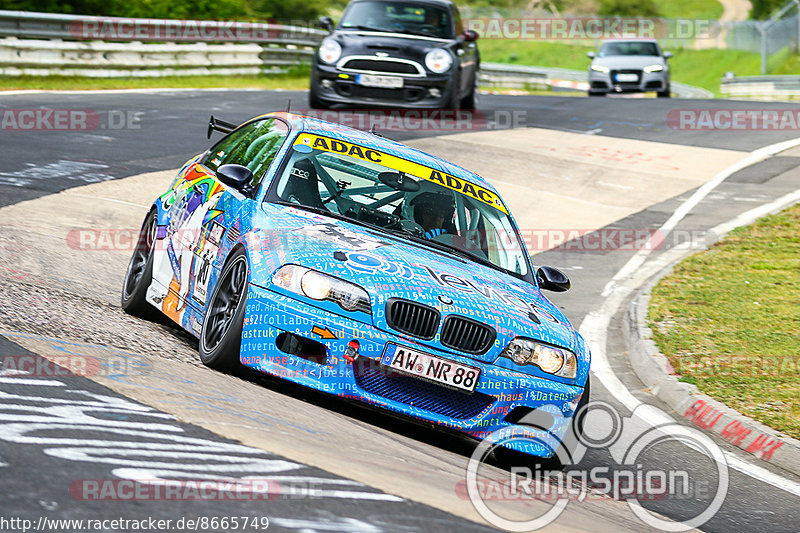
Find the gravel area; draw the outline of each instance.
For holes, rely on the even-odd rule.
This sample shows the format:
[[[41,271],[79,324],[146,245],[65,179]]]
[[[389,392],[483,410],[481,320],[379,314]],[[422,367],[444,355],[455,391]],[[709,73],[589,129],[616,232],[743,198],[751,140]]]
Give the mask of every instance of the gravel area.
[[[202,366],[197,355],[197,340],[177,326],[167,322],[157,323],[135,318],[123,312],[120,307],[59,288],[46,287],[40,284],[17,280],[0,273],[0,326],[10,330],[47,336],[55,336],[59,339],[103,345],[144,354],[149,354]]]

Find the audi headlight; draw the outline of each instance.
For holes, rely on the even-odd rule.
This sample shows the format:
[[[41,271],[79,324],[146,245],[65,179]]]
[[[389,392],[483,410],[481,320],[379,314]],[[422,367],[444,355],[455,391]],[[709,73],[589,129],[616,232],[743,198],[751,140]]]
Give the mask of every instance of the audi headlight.
[[[610,69],[607,67],[600,65],[591,65],[591,70],[598,72],[605,73],[609,73]]]
[[[272,281],[275,285],[293,293],[300,294],[319,301],[331,301],[348,311],[360,311],[371,314],[371,309],[369,297],[365,289],[357,285],[314,270],[296,265],[284,265],[273,274]]]
[[[515,338],[504,350],[500,355],[510,359],[518,366],[535,365],[545,372],[557,376],[572,379],[576,378],[577,368],[577,362],[575,354],[569,350],[548,345],[524,338]]]
[[[341,45],[333,39],[328,38],[323,40],[318,51],[319,57],[324,63],[331,64],[336,62],[340,58],[342,51]]]
[[[425,57],[425,63],[427,68],[432,72],[439,74],[443,73],[449,70],[453,63],[453,59],[450,53],[441,48],[435,48],[428,52]]]
[[[654,64],[652,65],[647,66],[642,70],[647,73],[659,72],[664,70],[664,69],[663,65],[658,64]]]

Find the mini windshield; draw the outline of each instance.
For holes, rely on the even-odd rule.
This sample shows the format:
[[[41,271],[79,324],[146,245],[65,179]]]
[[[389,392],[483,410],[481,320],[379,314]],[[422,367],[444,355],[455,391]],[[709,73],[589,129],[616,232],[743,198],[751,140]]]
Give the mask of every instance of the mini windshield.
[[[659,56],[660,54],[657,45],[651,42],[616,42],[612,43],[604,43],[601,47],[598,54],[599,57],[616,56]]]
[[[351,29],[368,30],[414,34],[449,39],[453,38],[453,28],[448,11],[440,6],[421,3],[397,1],[365,1],[351,3],[347,8],[339,24],[340,29]]]
[[[470,258],[521,277],[528,274],[528,266],[520,240],[503,203],[493,191],[458,177],[358,145],[309,134],[301,134],[294,143],[292,154],[276,182],[275,193],[280,201],[307,207],[312,210],[370,225],[414,241]]]

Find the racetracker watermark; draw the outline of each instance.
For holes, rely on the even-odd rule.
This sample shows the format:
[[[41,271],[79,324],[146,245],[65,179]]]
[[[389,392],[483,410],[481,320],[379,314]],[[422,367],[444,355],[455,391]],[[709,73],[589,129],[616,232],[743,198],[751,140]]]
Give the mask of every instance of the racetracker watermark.
[[[6,355],[0,357],[0,376],[25,378],[36,377],[88,377],[144,374],[149,367],[145,363],[125,357],[111,357],[100,359],[92,356],[72,354],[42,356],[32,355]]]
[[[110,41],[165,41],[188,42],[259,42],[272,41],[280,37],[288,30],[297,30],[271,21],[263,22],[250,22],[199,20],[159,20],[147,19],[87,17],[71,22],[69,28],[70,33],[74,38],[84,40],[88,39]]]
[[[800,355],[753,356],[729,354],[682,354],[673,357],[674,369],[676,374],[694,377],[717,377],[728,376],[751,377],[787,377],[791,376],[800,377]]]
[[[528,252],[533,253],[554,249],[582,252],[597,252],[655,250],[686,244],[695,249],[704,249],[708,244],[716,241],[716,236],[708,231],[698,230],[674,230],[668,233],[646,228],[562,229],[523,229],[518,230],[521,240]],[[66,244],[70,249],[87,252],[102,251],[133,251],[139,244],[139,228],[102,229],[94,228],[73,228],[67,233]],[[464,234],[453,235],[452,244],[464,250],[508,251],[520,248],[517,239],[508,231],[471,230]],[[163,237],[156,240],[155,249],[163,251],[170,248],[176,253],[195,249],[205,233],[203,229],[179,229],[172,231],[165,229]],[[298,232],[293,241],[293,249],[315,248],[317,243],[316,237],[310,237]],[[285,231],[263,230],[257,234],[260,241],[266,243],[285,237]],[[293,208],[293,214],[309,214],[298,208]],[[322,222],[321,215],[314,215]]]
[[[485,113],[479,110],[459,110],[367,109],[333,110],[299,109],[292,112],[300,116],[296,120],[303,120],[305,116],[334,124],[329,128],[334,129],[340,125],[368,131],[373,129],[377,132],[439,132],[452,133],[517,128],[522,127],[528,123],[528,116],[526,110],[495,110],[489,113]],[[321,129],[328,129],[328,125],[320,124]]]
[[[673,130],[694,131],[795,131],[800,130],[800,109],[778,109],[752,108],[750,109],[673,109],[668,112],[666,121],[668,126]]]
[[[0,517],[0,531],[26,533],[30,531],[44,532],[49,531],[207,531],[256,531],[269,529],[270,521],[267,516],[203,516],[183,517],[175,519],[166,519],[149,516],[145,518],[102,518],[98,519],[84,518],[79,519],[71,518],[55,518],[43,515],[36,520],[18,517]]]
[[[718,512],[725,500],[730,482],[726,458],[717,444],[698,430],[673,422],[656,425],[651,422],[667,415],[650,405],[640,405],[626,418],[606,402],[590,402],[578,411],[572,420],[565,420],[561,410],[552,406],[541,407],[518,422],[526,426],[510,426],[494,431],[477,446],[468,463],[465,481],[455,485],[456,493],[470,501],[481,516],[495,527],[514,532],[537,530],[552,524],[570,503],[602,498],[625,500],[632,512],[647,526],[662,531],[687,531],[703,525]],[[566,470],[512,464],[507,472],[499,474],[495,468],[484,468],[488,457],[502,453],[505,448],[552,457],[551,462],[567,466]],[[666,520],[644,509],[643,502],[669,499],[691,502],[691,516],[680,521]],[[658,457],[672,457],[676,453],[697,454],[693,468],[662,468]],[[581,466],[581,462],[588,450],[609,453],[610,462],[599,466]],[[510,518],[508,505],[524,502],[526,519]],[[556,420],[545,428],[536,420]],[[575,431],[582,424],[584,431]]]
[[[141,129],[142,111],[116,110],[72,109],[58,109],[37,108],[33,109],[5,109],[0,111],[0,131],[50,131],[65,132],[103,130]]]
[[[69,493],[74,499],[84,501],[252,501],[273,500],[281,497],[283,490],[281,484],[271,479],[199,479],[195,480],[149,479],[132,480],[128,479],[83,479],[73,481],[69,487]]]
[[[618,17],[518,18],[478,18],[464,19],[464,27],[476,32],[483,39],[546,40],[565,40],[572,41],[610,39],[703,39],[712,38],[720,33],[719,21],[702,19],[622,18]]]

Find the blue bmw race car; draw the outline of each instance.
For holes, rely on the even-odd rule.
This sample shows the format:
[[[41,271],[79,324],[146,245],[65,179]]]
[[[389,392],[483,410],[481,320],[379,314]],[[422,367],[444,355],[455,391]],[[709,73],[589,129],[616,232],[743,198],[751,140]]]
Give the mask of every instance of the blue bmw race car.
[[[590,355],[584,340],[540,290],[568,290],[570,280],[555,268],[533,268],[513,218],[495,189],[478,175],[433,156],[370,133],[288,113],[270,113],[237,126],[212,119],[208,127],[227,134],[210,149],[186,163],[167,192],[156,200],[146,217],[125,277],[121,301],[125,311],[144,318],[158,310],[199,338],[200,359],[210,367],[227,370],[240,363],[264,373],[481,439],[501,429],[520,438],[503,441],[506,448],[545,458],[553,456],[577,409],[588,401]],[[547,414],[532,426],[525,421],[532,412]]]

